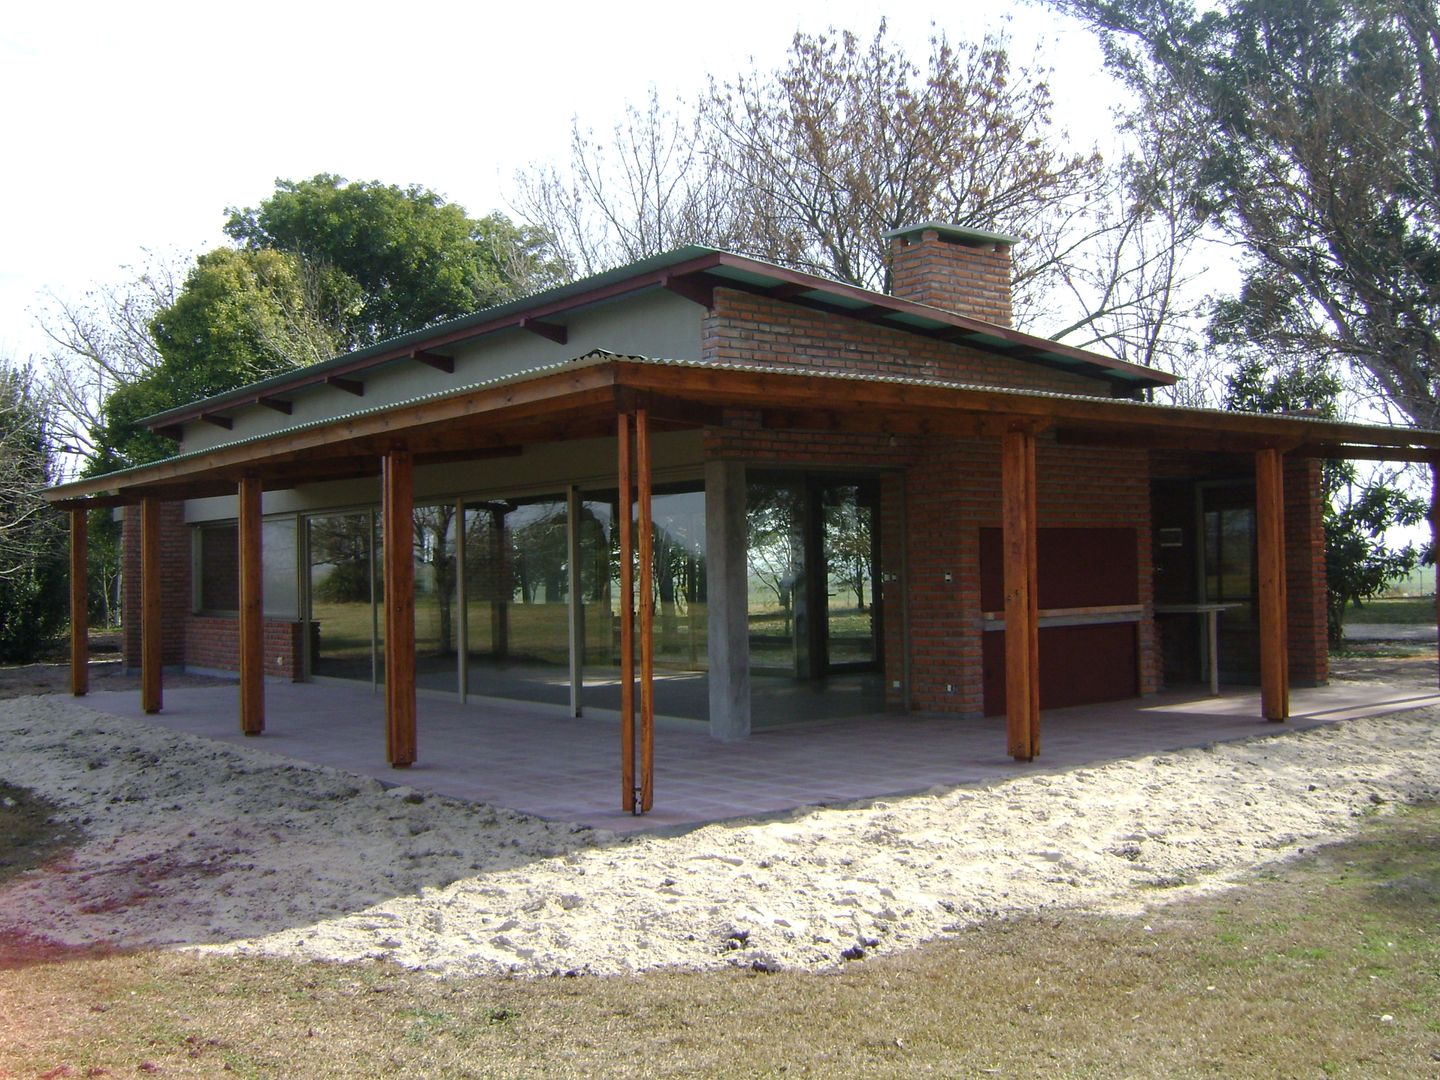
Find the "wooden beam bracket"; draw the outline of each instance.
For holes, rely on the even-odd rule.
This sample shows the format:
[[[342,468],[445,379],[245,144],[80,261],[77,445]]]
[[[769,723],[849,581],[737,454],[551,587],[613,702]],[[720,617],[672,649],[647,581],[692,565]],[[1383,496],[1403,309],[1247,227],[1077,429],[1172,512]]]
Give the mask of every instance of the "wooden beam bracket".
[[[293,403],[288,400],[276,397],[262,395],[256,399],[256,403],[274,411],[290,416],[293,412]]]
[[[568,343],[568,328],[561,324],[527,317],[522,319],[519,324],[520,328],[534,334],[547,339],[557,344],[564,345]]]
[[[327,384],[338,389],[355,396],[364,396],[364,381],[337,376],[330,376],[325,379]]]
[[[444,373],[453,374],[455,370],[455,362],[453,357],[427,350],[416,350],[410,355],[413,360],[431,367]]]

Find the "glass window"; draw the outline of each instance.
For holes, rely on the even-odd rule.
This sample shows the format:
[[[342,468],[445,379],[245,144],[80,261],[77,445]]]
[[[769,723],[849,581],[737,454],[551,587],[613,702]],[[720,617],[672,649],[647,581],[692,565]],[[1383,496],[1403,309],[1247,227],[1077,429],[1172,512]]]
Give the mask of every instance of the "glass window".
[[[708,715],[708,691],[702,674],[708,669],[708,612],[706,599],[705,496],[702,489],[689,486],[661,488],[652,494],[652,593],[650,601],[653,620],[656,712],[662,715],[702,718]],[[611,709],[619,708],[619,547],[616,492],[588,493],[582,502],[579,526],[583,644],[585,683],[582,701],[587,706]]]
[[[311,674],[365,680],[372,679],[374,616],[372,611],[371,516],[368,512],[310,517],[307,521],[309,561],[309,650]]]
[[[468,504],[465,508],[465,566],[467,594],[468,692],[475,695],[507,697],[564,704],[569,701],[569,640],[567,508],[562,496]]]
[[[197,530],[196,565],[196,610],[208,612],[236,612],[239,606],[238,528],[235,523],[202,526]]]
[[[454,504],[417,507],[413,512],[414,530],[413,554],[415,581],[415,629],[417,686],[457,693],[456,612],[456,508]]]
[[[294,517],[266,519],[262,524],[262,560],[264,609],[266,616],[279,619],[298,619],[298,577],[297,522]]]

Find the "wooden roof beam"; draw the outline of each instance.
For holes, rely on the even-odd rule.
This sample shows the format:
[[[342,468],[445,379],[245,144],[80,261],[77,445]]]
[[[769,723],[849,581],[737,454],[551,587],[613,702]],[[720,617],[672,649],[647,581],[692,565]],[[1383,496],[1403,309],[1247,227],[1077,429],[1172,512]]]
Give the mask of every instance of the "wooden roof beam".
[[[453,357],[428,350],[419,349],[411,352],[411,359],[430,367],[448,374],[453,374],[455,369],[455,362]]]
[[[1361,460],[1434,463],[1440,459],[1440,452],[1432,448],[1404,446],[1381,446],[1334,443],[1304,443],[1293,449],[1290,454],[1297,457],[1342,460]]]
[[[568,327],[558,323],[532,318],[521,318],[519,328],[561,345],[566,345],[568,341]]]
[[[358,397],[364,395],[364,383],[360,380],[347,378],[336,375],[326,376],[325,382],[331,386]]]
[[[713,309],[716,283],[710,275],[702,274],[665,274],[661,279],[661,287],[707,309]]]
[[[206,413],[202,415],[201,419],[210,424],[226,430],[232,430],[234,425],[233,418],[219,413]]]
[[[274,411],[287,415],[293,414],[293,402],[277,397],[261,395],[256,399],[256,403]]]

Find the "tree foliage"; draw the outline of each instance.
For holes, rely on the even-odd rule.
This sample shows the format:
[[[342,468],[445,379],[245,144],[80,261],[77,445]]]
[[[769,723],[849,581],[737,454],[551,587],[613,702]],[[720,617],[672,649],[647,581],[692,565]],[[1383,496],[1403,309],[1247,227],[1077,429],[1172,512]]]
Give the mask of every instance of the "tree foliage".
[[[1414,424],[1433,428],[1440,420],[1440,70],[1440,20],[1434,0],[1226,0],[1200,13],[1186,0],[1051,0],[1099,29],[1113,67],[1124,75],[1146,109],[1163,117],[1172,130],[1189,132],[1187,185],[1193,210],[1232,236],[1245,252],[1245,282],[1222,311],[1223,318],[1282,361],[1344,360]]]
[[[509,300],[551,284],[555,278],[546,236],[536,228],[517,226],[499,212],[472,220],[460,206],[419,185],[403,187],[372,182],[348,182],[336,175],[322,174],[303,181],[279,180],[274,194],[256,207],[228,210],[227,234],[248,249],[286,252],[305,261],[336,298],[348,301],[334,307],[346,347],[359,347]]]
[[[477,220],[426,188],[360,183],[324,174],[307,181],[279,181],[274,195],[253,209],[230,210],[226,231],[240,244],[201,254],[180,281],[173,270],[143,272],[134,283],[94,293],[85,304],[57,304],[46,326],[57,346],[56,387],[74,439],[66,442],[87,455],[86,471],[93,474],[156,460],[174,452],[174,441],[154,435],[139,423],[146,416],[487,306],[554,282],[555,274],[543,234],[495,214]]]
[[[48,410],[29,370],[0,365],[0,662],[30,662],[40,655],[66,623],[67,570],[62,516],[45,505],[38,492],[54,481]]]
[[[1362,476],[1353,461],[1327,460],[1322,467],[1323,522],[1326,554],[1328,635],[1333,644],[1342,640],[1346,611],[1378,595],[1417,566],[1422,554],[1411,545],[1393,549],[1385,543],[1385,531],[1396,526],[1414,526],[1425,519],[1429,505],[1409,494],[1400,477],[1393,472],[1376,469]],[[1335,418],[1343,383],[1328,366],[1293,362],[1277,368],[1254,351],[1244,355],[1227,382],[1226,406],[1253,412],[1304,412],[1328,418]]]

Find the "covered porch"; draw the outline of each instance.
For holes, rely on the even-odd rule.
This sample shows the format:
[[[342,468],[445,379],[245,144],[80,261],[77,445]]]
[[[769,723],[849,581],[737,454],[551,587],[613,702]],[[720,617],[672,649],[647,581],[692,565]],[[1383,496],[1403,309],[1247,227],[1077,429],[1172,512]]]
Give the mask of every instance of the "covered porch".
[[[1163,697],[1045,714],[1045,763],[1062,768],[1105,756],[1214,741],[1211,721],[1242,736],[1257,732],[1256,719],[1303,722],[1308,713],[1291,700],[1286,638],[1285,459],[1369,457],[1430,461],[1440,447],[1440,434],[1296,418],[1161,407],[1138,401],[956,384],[928,378],[868,378],[811,369],[659,360],[600,352],[478,385],[243,439],[52,490],[52,502],[72,510],[75,693],[84,694],[85,510],[93,506],[139,506],[142,678],[141,698],[119,710],[184,718],[190,690],[162,694],[160,506],[164,502],[221,495],[237,499],[240,698],[196,702],[197,734],[260,735],[282,753],[298,716],[315,745],[294,756],[403,780],[457,770],[450,793],[595,822],[653,810],[657,785],[665,792],[655,822],[678,824],[982,779],[1041,754],[1040,637],[1047,620],[1118,618],[1141,625],[1154,617],[1153,600],[1052,610],[1042,607],[1037,525],[1043,517],[1041,443],[1052,467],[1068,458],[1166,449],[1234,455],[1254,470],[1260,690],[1207,702]],[[709,733],[699,724],[672,726],[657,717],[652,566],[652,444],[657,433],[722,431],[746,449],[778,433],[896,448],[966,443],[996,463],[999,585],[995,608],[967,616],[956,602],[932,625],[941,638],[1003,629],[1004,721],[880,718],[752,733],[745,558],[745,460],[727,456],[724,442],[705,451]],[[266,681],[263,648],[262,493],[379,474],[378,528],[389,538],[412,533],[416,469],[493,457],[503,462],[538,444],[574,444],[604,438],[617,491],[616,538],[619,712],[579,720],[509,702],[476,708],[418,697],[413,544],[386,543],[371,588],[383,583],[383,606],[374,608],[384,681],[378,694],[341,686],[289,686]],[[904,550],[888,572],[899,591],[887,680],[911,701],[910,595],[918,590]],[[570,713],[578,715],[583,626],[571,604],[568,627]],[[925,585],[944,597],[974,569],[959,562],[936,568]],[[601,802],[527,804],[531,791],[565,792],[568,785]],[[574,528],[568,535],[569,596],[578,595],[580,541]],[[1132,744],[1133,731],[1158,725],[1171,742]],[[964,671],[943,692],[964,694],[978,672]],[[817,755],[815,740],[828,731],[841,749]],[[568,520],[578,520],[582,490],[570,486]],[[373,712],[386,739],[360,736]],[[470,787],[509,774],[515,787]],[[451,765],[455,762],[508,762],[508,768]],[[1333,712],[1322,700],[1313,706],[1318,722]],[[218,412],[200,421],[228,425]]]
[[[436,749],[399,774],[384,764],[385,697],[359,687],[305,684],[270,684],[265,740],[247,741],[234,723],[237,689],[233,686],[172,688],[164,712],[146,715],[131,691],[92,693],[88,704],[101,711],[164,726],[178,732],[256,748],[302,763],[332,767],[426,793],[479,801],[549,818],[620,831],[693,827],[702,823],[790,811],[798,807],[919,793],[935,787],[996,782],[1034,772],[1061,772],[1123,758],[1440,705],[1440,691],[1371,682],[1342,682],[1330,687],[1294,691],[1288,729],[1258,723],[1259,691],[1203,696],[1194,692],[1044,711],[1045,756],[1018,769],[1005,752],[1003,717],[980,720],[862,716],[761,730],[743,743],[711,740],[701,722],[657,719],[653,778],[665,797],[643,818],[618,810],[615,752],[620,719],[614,713],[571,717],[562,709],[509,701],[465,704],[432,698],[420,699],[418,722],[423,741]]]

